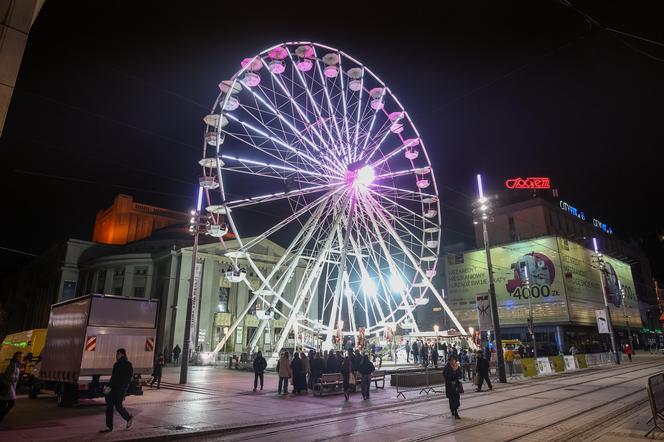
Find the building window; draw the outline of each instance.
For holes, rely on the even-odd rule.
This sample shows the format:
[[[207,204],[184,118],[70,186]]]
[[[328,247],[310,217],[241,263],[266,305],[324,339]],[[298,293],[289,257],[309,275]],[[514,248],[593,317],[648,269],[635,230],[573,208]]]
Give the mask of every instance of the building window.
[[[143,298],[145,295],[145,287],[134,287],[134,297],[138,297]]]
[[[218,311],[222,313],[227,313],[228,311],[229,295],[229,288],[224,287],[220,287],[219,290],[219,296]]]
[[[236,344],[243,344],[243,326],[237,326],[236,333]]]

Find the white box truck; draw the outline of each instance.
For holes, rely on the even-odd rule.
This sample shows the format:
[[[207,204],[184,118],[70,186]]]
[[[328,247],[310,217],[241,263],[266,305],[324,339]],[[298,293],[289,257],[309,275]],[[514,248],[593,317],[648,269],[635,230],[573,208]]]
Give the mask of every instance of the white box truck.
[[[41,361],[36,368],[31,379],[29,396],[34,399],[41,390],[51,390],[56,394],[58,407],[74,405],[78,398],[91,398],[103,396],[103,388],[110,379],[118,348],[124,348],[134,371],[134,379],[127,394],[142,394],[141,375],[152,374],[157,333],[157,324],[159,301],[153,299],[133,298],[96,294],[92,294],[52,305],[44,349],[41,354]]]

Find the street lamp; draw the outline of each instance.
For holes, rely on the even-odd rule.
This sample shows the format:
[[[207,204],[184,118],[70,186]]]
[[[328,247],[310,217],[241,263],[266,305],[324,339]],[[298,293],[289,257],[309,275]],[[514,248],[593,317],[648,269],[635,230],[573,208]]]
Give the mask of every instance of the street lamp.
[[[626,324],[628,335],[628,343],[633,350],[632,336],[630,327],[629,322],[629,318],[627,314],[626,307],[626,292],[621,283],[619,278],[618,280],[618,285],[619,289],[622,299],[622,303],[624,319]]]
[[[192,250],[190,280],[184,331],[184,337],[182,349],[182,357],[180,377],[179,384],[187,384],[188,367],[193,322],[192,318],[193,314],[193,301],[198,283],[196,279],[196,265],[200,231],[205,226],[201,224],[201,212],[203,192],[203,187],[199,187],[197,206],[196,210],[191,213],[192,217],[190,223],[190,231],[194,236],[194,240]]]
[[[600,281],[607,318],[608,328],[609,329],[611,346],[616,358],[616,363],[620,365],[620,357],[617,351],[617,347],[612,323],[611,314],[608,303],[607,289],[605,284],[606,274],[606,268],[604,263],[603,256],[599,251],[596,237],[593,239],[593,243],[595,255],[600,272]]]
[[[477,173],[478,199],[474,204],[475,208],[472,213],[479,218],[474,220],[474,224],[482,223],[483,231],[483,238],[486,256],[489,285],[489,293],[491,308],[491,312],[496,344],[498,377],[501,383],[506,383],[506,377],[501,336],[497,304],[493,271],[487,226],[487,222],[492,211],[489,200],[483,195],[482,177]]]
[[[531,301],[532,294],[532,290],[530,286],[530,282],[527,264],[522,268],[524,269],[525,283],[527,288],[529,289],[528,294],[529,315],[528,317],[527,324],[528,330],[531,335],[532,340],[533,344],[533,353],[535,358],[537,358],[536,336],[535,335],[534,320],[532,306],[532,299]]]

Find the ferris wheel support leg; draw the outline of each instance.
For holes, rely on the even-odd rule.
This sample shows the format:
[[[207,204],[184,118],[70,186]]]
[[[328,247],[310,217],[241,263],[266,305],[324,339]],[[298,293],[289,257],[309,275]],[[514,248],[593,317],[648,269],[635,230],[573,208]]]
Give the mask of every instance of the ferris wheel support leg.
[[[317,275],[320,276],[319,274],[322,269],[322,263],[327,258],[335,235],[336,225],[341,222],[343,212],[339,212],[335,217],[325,242],[315,262],[313,267],[308,276],[304,287],[297,295],[293,311],[299,311],[307,293],[311,290],[311,287],[314,280],[318,280]],[[278,351],[283,345],[293,325],[293,322],[297,319],[297,315],[292,314],[288,320],[284,328],[277,344],[275,352],[272,355],[271,360],[278,356]]]
[[[319,204],[312,217],[308,220],[277,262],[266,279],[269,281],[284,263],[298,243],[301,244],[287,269],[286,274],[282,276],[281,282],[276,291],[276,295],[270,304],[271,308],[275,308],[282,296],[286,286],[299,262],[299,256],[301,256],[308,243],[312,237],[315,230],[314,227],[317,226],[326,204]],[[270,319],[263,319],[250,343],[249,348],[250,352],[254,350],[261,336]],[[291,311],[291,315],[298,312]],[[303,236],[305,239],[300,242]]]
[[[426,283],[428,287],[432,292],[453,322],[459,331],[464,335],[468,334],[467,333],[447,304],[437,291],[429,279],[421,268],[420,265],[413,256],[411,252],[403,242],[399,236],[394,230],[386,218],[384,214],[376,210],[375,212],[382,222],[385,228],[399,245],[406,256],[411,262],[416,271],[417,271]]]
[[[331,344],[335,322],[339,319],[336,317],[344,287],[344,283],[348,244],[350,235],[351,227],[356,201],[356,196],[354,192],[351,192],[349,196],[351,200],[346,223],[346,231],[344,235],[344,239],[343,244],[340,244],[341,250],[340,262],[337,279],[337,284],[335,291],[331,313],[328,323],[328,333],[325,341],[327,345]],[[341,221],[341,216],[343,212],[338,213],[338,220],[332,232],[332,238],[337,227]],[[352,311],[352,304],[349,308],[349,312]]]

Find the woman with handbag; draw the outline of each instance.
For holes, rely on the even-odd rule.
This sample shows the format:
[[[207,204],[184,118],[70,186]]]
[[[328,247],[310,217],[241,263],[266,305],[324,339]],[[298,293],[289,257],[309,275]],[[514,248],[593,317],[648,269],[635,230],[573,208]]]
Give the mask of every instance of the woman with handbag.
[[[443,375],[445,380],[446,392],[449,402],[450,410],[453,417],[460,419],[458,412],[458,408],[460,407],[460,394],[463,393],[463,387],[461,382],[462,374],[461,367],[456,356],[452,354],[449,359],[443,370]]]

